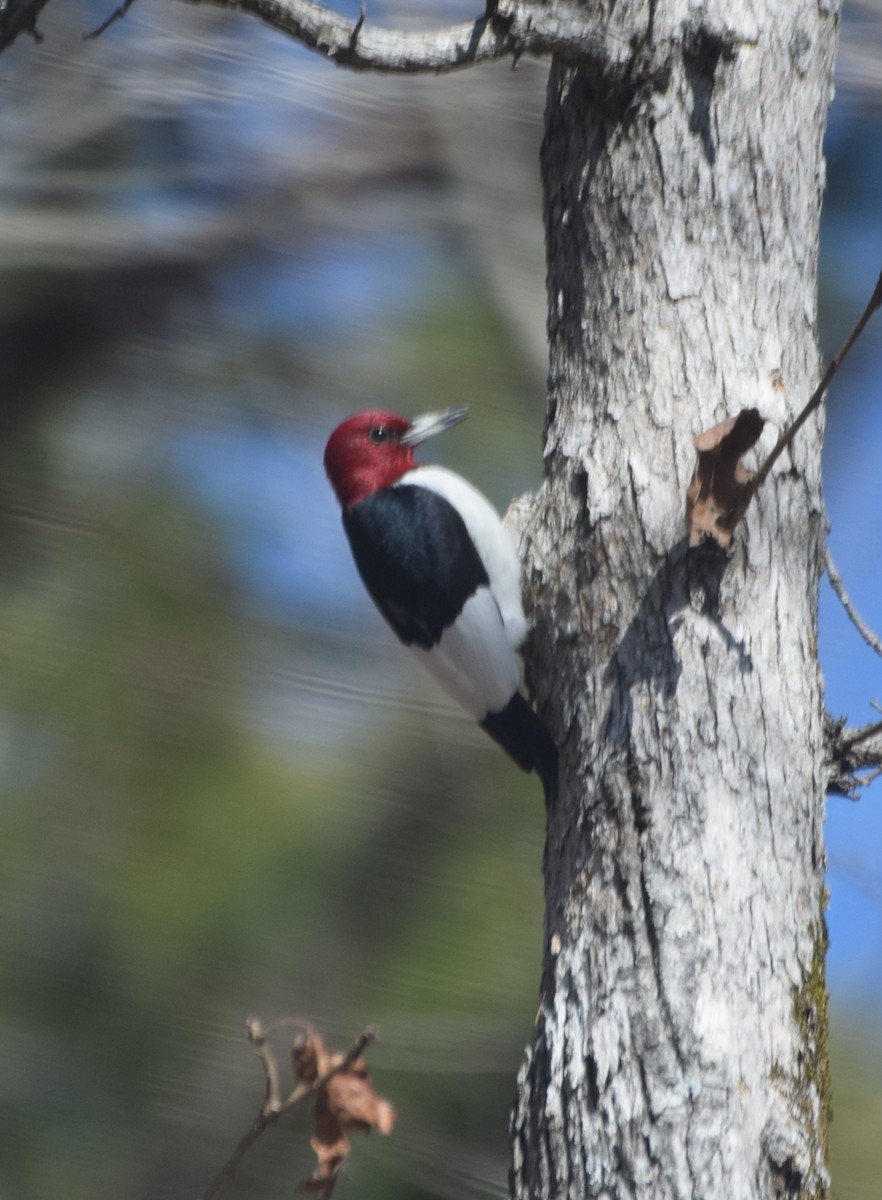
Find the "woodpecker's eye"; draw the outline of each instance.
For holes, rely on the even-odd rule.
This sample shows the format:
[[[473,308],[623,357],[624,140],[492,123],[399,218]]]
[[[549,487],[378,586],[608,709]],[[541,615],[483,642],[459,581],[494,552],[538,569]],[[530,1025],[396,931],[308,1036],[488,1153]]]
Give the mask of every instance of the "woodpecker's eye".
[[[376,444],[382,443],[388,440],[392,435],[391,430],[383,426],[379,426],[371,429],[369,435],[371,441]]]

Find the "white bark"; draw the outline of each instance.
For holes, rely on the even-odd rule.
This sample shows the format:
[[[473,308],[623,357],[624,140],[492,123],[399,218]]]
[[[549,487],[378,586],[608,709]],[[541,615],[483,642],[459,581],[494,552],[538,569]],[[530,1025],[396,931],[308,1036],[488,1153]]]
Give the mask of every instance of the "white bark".
[[[606,37],[606,23],[598,20],[592,8],[573,0],[491,0],[474,20],[432,31],[391,30],[374,26],[363,6],[358,18],[353,21],[309,0],[188,0],[192,3],[206,3],[248,11],[265,23],[303,43],[336,64],[354,70],[395,74],[440,73],[501,59],[532,55],[556,54],[570,61],[605,60],[610,69],[615,62],[621,70],[628,58],[628,43]]]
[[[817,380],[815,279],[823,167],[821,149],[837,30],[837,9],[811,1],[709,4],[700,11],[672,0],[662,5],[610,7],[610,20],[643,25],[621,29],[667,47],[668,73],[626,91],[556,62],[551,71],[543,158],[549,262],[550,385],[546,484],[533,506],[527,538],[528,581],[534,604],[533,685],[543,710],[562,741],[562,795],[549,824],[546,857],[547,926],[540,1015],[521,1075],[513,1120],[515,1197],[761,1198],[826,1196],[827,1065],[822,823],[825,797],[821,679],[816,656],[817,589],[825,528],[820,475],[821,421],[810,422],[749,511],[729,560],[713,548],[686,553],[683,503],[694,461],[692,435],[753,404],[779,428],[799,411]]]

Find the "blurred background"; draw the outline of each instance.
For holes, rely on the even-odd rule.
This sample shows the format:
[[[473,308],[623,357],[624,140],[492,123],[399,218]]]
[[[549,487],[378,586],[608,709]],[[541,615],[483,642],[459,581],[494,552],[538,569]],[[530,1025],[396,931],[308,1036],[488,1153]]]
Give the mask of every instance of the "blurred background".
[[[262,1073],[243,1032],[246,1016],[308,1015],[342,1049],[370,1022],[383,1036],[369,1054],[376,1085],[399,1109],[394,1136],[358,1140],[339,1196],[475,1199],[505,1194],[508,1109],[535,1013],[541,944],[543,811],[538,783],[521,775],[411,666],[362,594],[320,462],[327,433],[349,412],[377,404],[407,413],[469,402],[469,424],[432,447],[432,456],[472,477],[500,507],[539,481],[545,381],[543,256],[538,169],[545,67],[529,61],[434,79],[386,80],[342,73],[245,17],[165,0],[141,0],[99,40],[84,41],[117,0],[68,0],[45,9],[40,45],[21,37],[0,61],[0,863],[0,1199],[190,1198],[201,1191],[251,1122],[263,1093]],[[833,1168],[839,1200],[877,1200],[882,1164],[882,783],[857,802],[831,797],[828,816],[834,1095]],[[825,353],[834,351],[868,297],[882,264],[882,4],[849,4],[827,141],[828,183],[822,234],[821,331]],[[829,405],[825,472],[833,554],[861,615],[881,631],[882,321],[877,318],[836,383]],[[882,669],[823,582],[821,651],[831,712],[863,724],[882,695]],[[228,1195],[281,1197],[313,1169],[303,1116],[263,1139]],[[410,0],[405,11],[379,4],[369,15],[400,27],[470,17],[475,5]]]

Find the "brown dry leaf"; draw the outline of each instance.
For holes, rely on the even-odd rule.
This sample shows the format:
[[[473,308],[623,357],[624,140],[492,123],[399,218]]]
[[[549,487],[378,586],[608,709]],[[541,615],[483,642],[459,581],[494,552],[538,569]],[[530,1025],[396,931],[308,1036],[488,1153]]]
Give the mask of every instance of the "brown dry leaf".
[[[724,549],[729,547],[733,529],[727,525],[726,519],[741,499],[753,473],[744,468],[740,458],[757,442],[765,422],[756,408],[742,410],[739,414],[695,436],[693,441],[698,454],[696,465],[686,498],[686,522],[690,548],[697,545],[710,536]]]
[[[394,1106],[376,1095],[363,1058],[357,1058],[334,1075],[316,1091],[312,1145],[318,1161],[312,1176],[299,1185],[301,1190],[323,1198],[331,1196],[350,1148],[347,1132],[354,1130],[366,1132],[376,1128],[381,1134],[391,1133],[396,1117]],[[312,1031],[307,1038],[295,1041],[292,1051],[293,1068],[299,1079],[307,1083],[323,1078],[345,1061],[345,1055],[329,1052],[318,1032]]]
[[[390,1103],[377,1096],[363,1060],[358,1059],[347,1069],[336,1074],[328,1083],[326,1089],[329,1108],[344,1130],[359,1129],[368,1132],[375,1128],[382,1134],[390,1133],[395,1123],[395,1111]]]

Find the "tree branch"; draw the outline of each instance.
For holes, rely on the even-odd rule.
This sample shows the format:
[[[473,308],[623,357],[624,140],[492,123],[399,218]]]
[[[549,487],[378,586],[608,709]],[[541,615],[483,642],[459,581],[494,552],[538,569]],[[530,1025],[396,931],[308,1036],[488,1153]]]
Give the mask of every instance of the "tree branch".
[[[765,481],[778,458],[790,445],[807,420],[820,405],[833,378],[874,314],[882,305],[882,274],[881,272],[874,290],[860,318],[842,346],[830,361],[820,382],[801,412],[782,434],[771,452],[745,488],[739,501],[724,520],[720,520],[719,524],[729,531],[733,530],[746,511],[751,501]]]
[[[354,1043],[345,1056],[334,1067],[310,1082],[299,1080],[288,1095],[283,1098],[280,1090],[278,1064],[267,1039],[273,1030],[284,1027],[293,1027],[306,1031],[310,1037],[316,1033],[311,1023],[294,1019],[284,1019],[265,1029],[258,1018],[250,1018],[246,1023],[248,1037],[255,1046],[265,1072],[266,1088],[264,1101],[251,1127],[242,1138],[228,1159],[202,1194],[201,1200],[217,1200],[235,1176],[243,1160],[263,1133],[283,1115],[312,1097],[337,1075],[348,1070],[375,1038],[377,1032],[372,1028],[366,1029]],[[299,1044],[295,1037],[294,1048]]]
[[[882,642],[878,636],[862,619],[856,610],[848,594],[845,589],[843,581],[835,566],[828,547],[825,553],[825,567],[831,586],[842,604],[849,618],[867,645],[878,654],[882,656]]]
[[[825,736],[829,769],[828,792],[855,800],[859,798],[860,792],[882,774],[882,722],[872,722],[858,729],[847,728],[844,719],[837,721],[828,715],[826,719]]]
[[[406,74],[438,73],[511,56],[554,54],[568,62],[603,64],[606,70],[624,70],[633,58],[631,48],[625,41],[607,33],[598,19],[589,16],[586,9],[568,0],[500,0],[477,19],[434,31],[408,32],[375,28],[366,23],[364,10],[354,22],[308,0],[186,0],[192,4],[207,3],[248,12],[276,30],[295,39],[340,66],[359,71]]]
[[[124,17],[134,2],[134,0],[122,0],[122,2],[97,28],[82,35],[84,40],[91,40],[99,37],[113,24]]]

